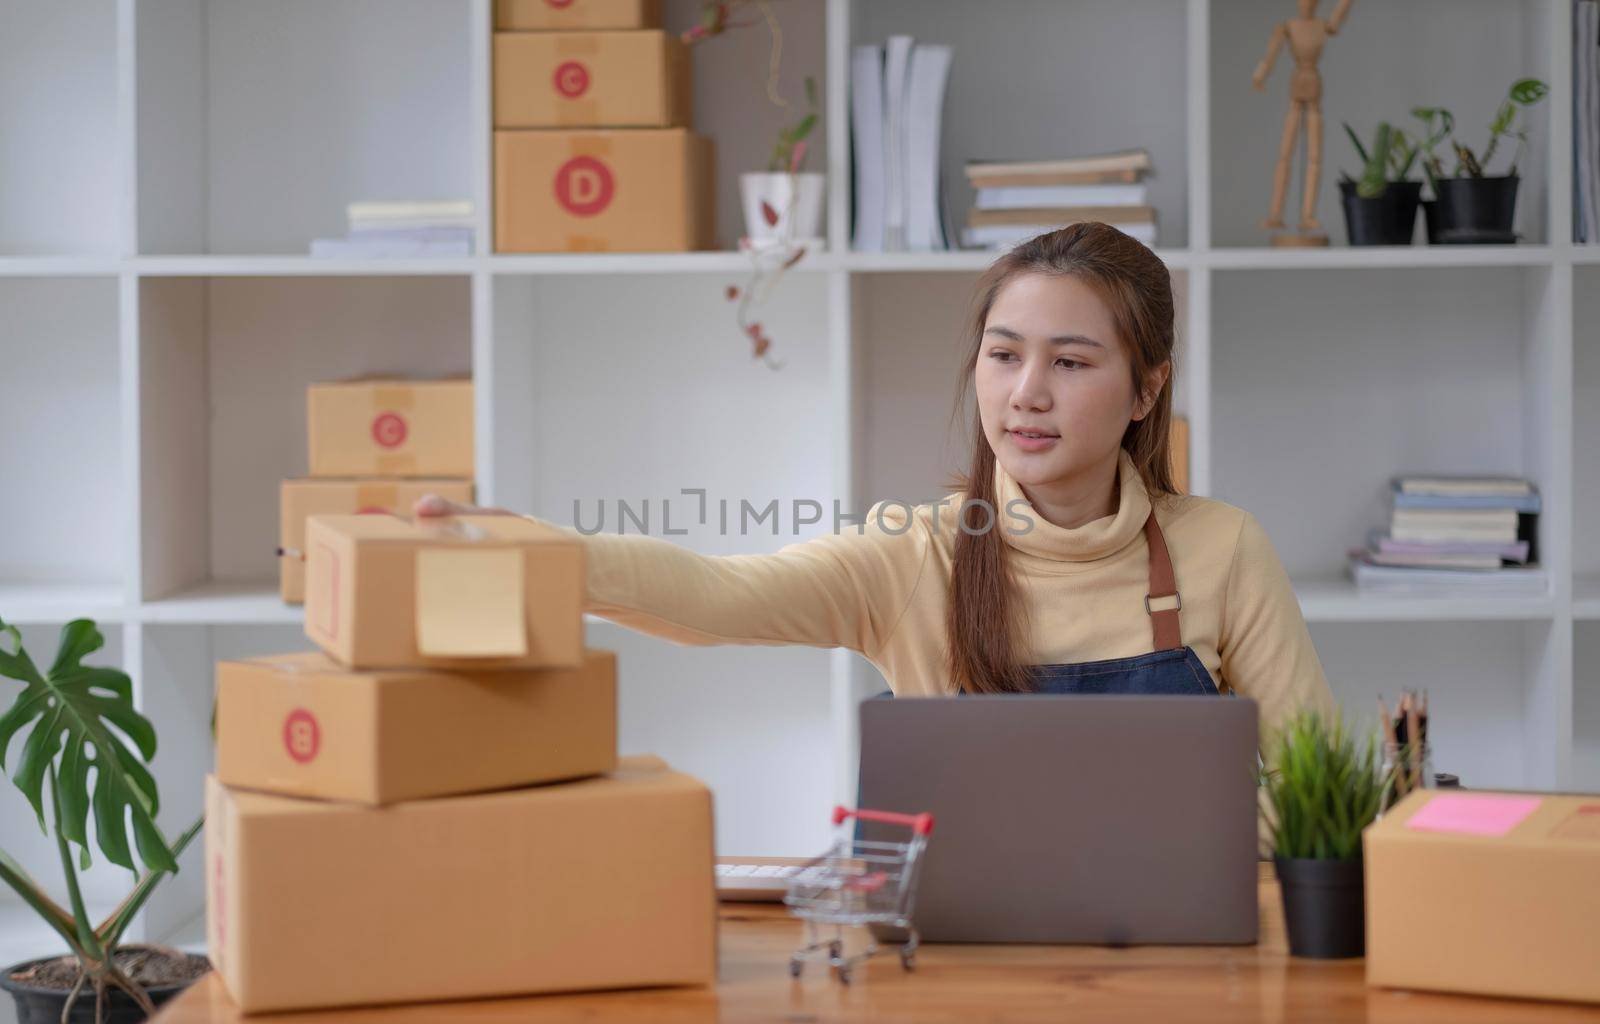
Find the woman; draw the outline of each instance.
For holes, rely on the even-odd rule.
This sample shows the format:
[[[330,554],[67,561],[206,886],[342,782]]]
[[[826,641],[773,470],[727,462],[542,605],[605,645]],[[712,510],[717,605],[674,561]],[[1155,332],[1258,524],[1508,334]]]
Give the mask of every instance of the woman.
[[[1237,693],[1257,700],[1264,730],[1274,728],[1302,705],[1331,709],[1332,698],[1288,579],[1263,529],[1248,513],[1217,501],[1174,493],[1168,464],[1175,310],[1167,268],[1149,249],[1108,225],[1087,222],[1045,234],[1001,256],[980,280],[969,326],[970,346],[960,384],[975,390],[977,410],[970,471],[944,500],[911,508],[893,501],[873,506],[865,522],[763,555],[703,556],[656,537],[569,533],[584,540],[588,562],[586,611],[642,632],[687,644],[791,644],[851,648],[871,660],[898,696],[1040,691],[1062,693]],[[421,515],[482,511],[428,496],[415,509]]]

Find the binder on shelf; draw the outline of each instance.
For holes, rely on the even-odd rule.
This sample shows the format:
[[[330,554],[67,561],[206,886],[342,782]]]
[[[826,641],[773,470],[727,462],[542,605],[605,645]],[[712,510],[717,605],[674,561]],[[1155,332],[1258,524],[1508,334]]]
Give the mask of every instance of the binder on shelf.
[[[952,59],[950,46],[919,44],[913,48],[910,62],[906,117],[906,248],[915,251],[942,250],[948,248],[941,198],[941,125],[945,93]]]
[[[906,188],[907,164],[907,137],[906,133],[908,73],[913,41],[909,35],[889,36],[885,59],[885,91],[886,107],[885,130],[886,176],[884,223],[884,249],[900,252],[906,248],[907,195]]]
[[[851,68],[851,86],[855,220],[852,244],[856,251],[882,251],[885,246],[886,175],[887,171],[883,46],[868,45],[855,47]]]

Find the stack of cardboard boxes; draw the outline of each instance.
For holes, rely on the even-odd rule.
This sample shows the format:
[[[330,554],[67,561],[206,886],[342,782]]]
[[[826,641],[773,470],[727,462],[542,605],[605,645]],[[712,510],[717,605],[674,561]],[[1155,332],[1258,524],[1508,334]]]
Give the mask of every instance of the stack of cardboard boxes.
[[[715,244],[713,145],[709,138],[692,133],[691,61],[683,42],[660,28],[660,0],[497,0],[493,53],[495,247],[498,252],[594,251],[677,251],[712,248]]]
[[[473,501],[474,447],[473,384],[468,380],[430,380],[365,379],[312,385],[308,390],[309,477],[283,481],[280,491],[280,594],[285,603],[302,603],[304,590],[305,523],[309,516],[323,514],[386,513],[408,514],[415,501],[428,492],[465,504]]]
[[[705,786],[652,758],[617,758],[615,655],[583,647],[582,603],[585,578],[581,544],[568,534],[517,516],[473,516],[414,521],[389,515],[313,515],[304,526],[306,632],[323,650],[218,664],[215,772],[206,783],[206,875],[209,955],[232,997],[245,1012],[511,995],[566,990],[712,983],[716,968],[711,797]],[[314,428],[314,454],[328,438]]]

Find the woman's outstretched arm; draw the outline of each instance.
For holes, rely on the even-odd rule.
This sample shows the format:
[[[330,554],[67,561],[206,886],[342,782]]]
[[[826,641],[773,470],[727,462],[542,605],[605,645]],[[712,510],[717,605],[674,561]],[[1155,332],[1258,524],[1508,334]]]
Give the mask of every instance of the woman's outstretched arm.
[[[872,657],[884,644],[917,585],[930,546],[927,523],[898,503],[873,506],[864,523],[842,525],[839,531],[792,543],[771,554],[707,556],[661,538],[643,535],[589,534],[541,519],[534,520],[581,541],[586,561],[585,611],[640,632],[688,645],[745,644],[845,647]],[[504,512],[458,505],[429,496],[416,504],[418,515]]]

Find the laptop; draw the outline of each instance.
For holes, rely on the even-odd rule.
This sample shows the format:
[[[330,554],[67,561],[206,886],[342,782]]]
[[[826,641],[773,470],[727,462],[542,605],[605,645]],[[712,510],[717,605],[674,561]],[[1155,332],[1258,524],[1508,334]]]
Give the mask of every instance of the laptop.
[[[912,917],[923,941],[1129,944],[1249,944],[1258,940],[1257,705],[1247,697],[1019,695],[868,699],[861,703],[860,807],[934,815],[935,826],[923,860]],[[864,823],[861,838],[904,840],[904,831]]]

